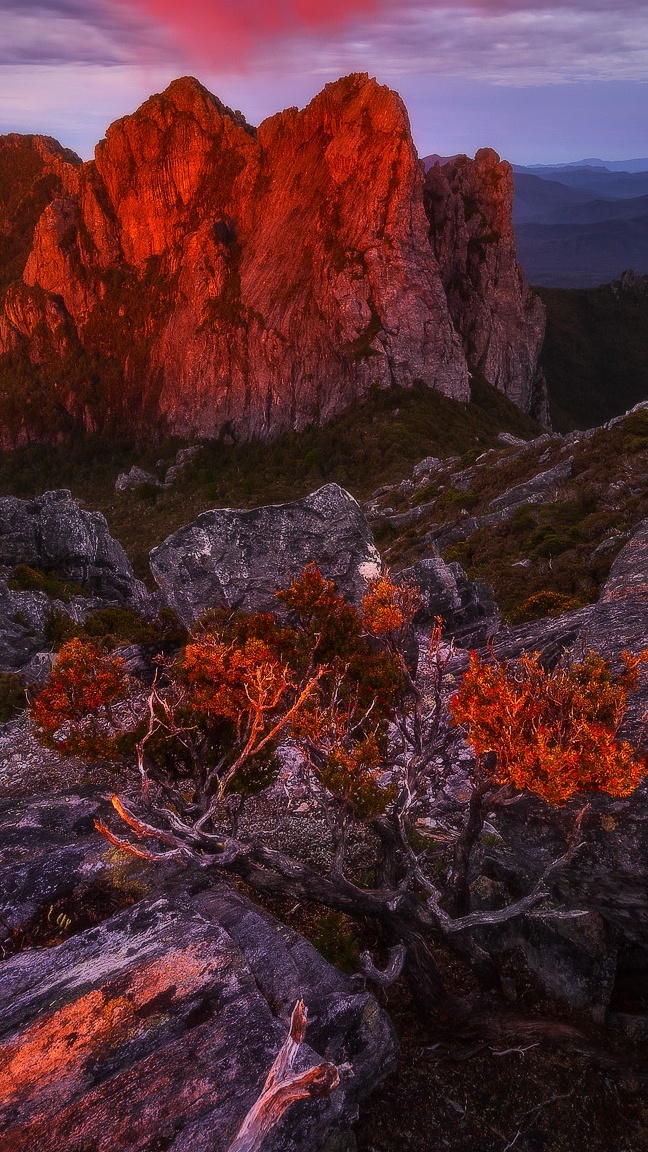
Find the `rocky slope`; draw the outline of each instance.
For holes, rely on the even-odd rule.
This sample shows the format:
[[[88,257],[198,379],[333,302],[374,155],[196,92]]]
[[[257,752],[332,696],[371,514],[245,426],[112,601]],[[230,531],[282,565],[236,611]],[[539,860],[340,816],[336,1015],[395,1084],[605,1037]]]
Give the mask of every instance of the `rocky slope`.
[[[57,152],[57,183],[46,206],[33,202],[33,236],[20,271],[6,288],[0,319],[0,429],[6,446],[34,437],[47,440],[80,423],[88,430],[158,425],[180,435],[272,438],[280,429],[325,421],[374,386],[411,386],[416,379],[458,400],[469,400],[469,370],[476,367],[526,410],[540,411],[536,363],[543,330],[543,308],[524,286],[515,259],[510,220],[512,192],[509,167],[487,150],[428,176],[427,193],[404,106],[395,93],[360,74],[331,83],[303,110],[289,109],[265,121],[256,131],[191,78],[181,79],[110,128],[91,162],[80,166]],[[55,145],[31,137],[32,151],[54,155]],[[0,141],[0,157],[15,146],[11,136]]]
[[[392,1035],[372,999],[326,967],[305,942],[223,886],[207,893],[170,873],[146,882],[90,831],[90,817],[105,800],[100,776],[90,789],[37,798],[59,778],[76,784],[80,766],[61,761],[46,782],[34,763],[42,755],[18,718],[0,732],[0,793],[29,798],[0,805],[0,866],[5,942],[19,924],[38,934],[74,905],[75,922],[52,949],[14,954],[0,966],[0,990],[8,1004],[0,1044],[14,1078],[21,1071],[19,1042],[28,1056],[51,1041],[57,1068],[31,1063],[32,1086],[17,1101],[13,1078],[7,1080],[9,1147],[46,1149],[53,1130],[102,1147],[195,1149],[233,1132],[285,1030],[285,1016],[299,991],[311,998],[315,1030],[307,1038],[315,1053],[352,1060],[355,1076],[339,1099],[295,1116],[277,1138],[279,1148],[351,1148],[334,1140],[354,1117],[357,1099],[393,1058]],[[498,447],[478,456],[422,459],[399,485],[383,486],[366,506],[371,522],[389,537],[397,563],[414,562],[402,577],[422,583],[421,633],[438,614],[458,647],[448,675],[450,691],[467,664],[467,648],[491,640],[500,658],[536,651],[551,665],[565,649],[597,648],[615,664],[623,648],[638,653],[648,638],[646,461],[648,403],[597,431],[522,439],[503,433]],[[592,1018],[631,1053],[648,1035],[648,862],[645,832],[646,782],[628,799],[594,795],[582,821],[583,847],[570,867],[556,874],[544,905],[502,929],[484,929],[488,947],[514,949],[520,1009],[535,978],[545,994],[576,1012],[579,1025]],[[354,594],[354,571],[374,556],[370,531],[357,506],[333,484],[303,501],[251,511],[215,510],[166,540],[152,556],[152,568],[170,604],[210,597],[265,608],[270,584],[290,575],[289,562],[317,559]],[[26,560],[130,603],[140,590],[101,520],[78,509],[65,493],[44,499],[3,501],[7,566]],[[529,795],[494,816],[476,852],[473,908],[499,908],[527,890],[544,865],[564,852],[579,802],[555,811]],[[550,1091],[571,1103],[570,1136],[548,1116],[545,1146],[555,1152],[565,1146],[607,1148],[605,1133],[586,1140],[604,1087],[603,1071],[589,1100],[565,1053],[556,1061],[531,1042],[507,1079],[497,1057],[520,1055],[522,1048],[490,1049],[475,1075],[498,1102],[523,1099],[524,1116],[542,1111]],[[444,1144],[457,1149],[503,1148],[502,1137],[484,1143],[481,1111],[473,1141],[458,1123],[458,1072],[447,1082],[452,1115],[443,1112],[443,1066],[426,1062],[425,1085]],[[421,820],[421,832],[446,845],[463,817],[471,752],[457,737],[442,819]],[[308,805],[296,804],[266,835],[322,848]],[[416,1115],[410,1086],[424,1049],[420,1037],[409,1069],[401,1067],[406,1103],[397,1116],[417,1130],[411,1148],[429,1148],[429,1127]],[[644,672],[628,713],[624,735],[645,746],[642,718],[648,703],[648,678]],[[497,577],[499,605],[516,596],[520,625],[502,620],[488,588],[470,577],[482,571]],[[645,1121],[619,1105],[631,1149],[645,1147]],[[117,887],[121,898],[86,927],[77,901],[113,898]],[[94,1003],[101,1006],[81,1033],[68,1024]],[[388,1081],[384,1105],[373,1102],[381,1123],[391,1107]],[[192,962],[206,945],[212,960],[197,971]],[[261,801],[254,826],[268,828],[268,810]],[[252,1019],[254,1044],[239,1044]],[[117,1013],[119,1028],[105,1028],[106,1014]],[[114,1107],[115,1093],[129,1102],[127,1113]],[[468,576],[451,556],[453,548],[469,566]],[[234,1090],[228,1071],[233,1057],[238,1071]],[[342,506],[349,523],[335,536]],[[571,1096],[588,1119],[574,1119]]]

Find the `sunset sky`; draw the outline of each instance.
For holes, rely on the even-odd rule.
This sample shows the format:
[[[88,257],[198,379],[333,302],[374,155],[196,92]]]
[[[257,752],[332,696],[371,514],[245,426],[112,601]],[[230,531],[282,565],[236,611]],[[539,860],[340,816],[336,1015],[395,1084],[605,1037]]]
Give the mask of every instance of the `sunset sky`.
[[[645,0],[381,0],[71,0],[0,0],[0,132],[44,132],[89,158],[111,120],[133,110],[152,92],[161,90],[175,76],[190,73],[254,123],[290,104],[303,105],[328,81],[351,71],[365,71],[399,91],[407,104],[419,153],[473,153],[479,146],[492,146],[509,159],[522,163],[560,162],[594,156],[619,159],[648,156],[648,11]]]

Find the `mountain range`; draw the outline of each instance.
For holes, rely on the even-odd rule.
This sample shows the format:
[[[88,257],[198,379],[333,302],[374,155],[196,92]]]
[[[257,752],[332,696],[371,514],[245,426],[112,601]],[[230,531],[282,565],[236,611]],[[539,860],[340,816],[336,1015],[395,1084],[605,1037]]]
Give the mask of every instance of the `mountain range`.
[[[612,281],[630,267],[638,274],[648,273],[648,160],[603,163],[595,159],[561,166],[514,167],[515,192],[513,213],[519,260],[530,282],[542,286],[587,288]]]

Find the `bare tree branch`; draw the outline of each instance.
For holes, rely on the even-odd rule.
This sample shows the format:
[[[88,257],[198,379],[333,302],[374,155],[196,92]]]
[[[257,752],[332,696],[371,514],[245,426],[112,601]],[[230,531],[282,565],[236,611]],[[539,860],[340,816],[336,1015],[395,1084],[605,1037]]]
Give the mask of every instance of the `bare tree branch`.
[[[307,1010],[302,1000],[296,1004],[291,1017],[289,1034],[271,1067],[260,1095],[246,1116],[228,1152],[257,1152],[269,1131],[274,1128],[291,1105],[301,1099],[327,1096],[339,1086],[341,1073],[350,1074],[350,1069],[347,1064],[338,1068],[327,1061],[298,1073],[293,1073],[294,1063],[305,1032],[307,1021]]]
[[[381,970],[376,967],[370,952],[365,951],[360,954],[361,969],[368,979],[380,986],[385,987],[394,983],[403,972],[407,951],[404,945],[397,945],[389,950],[389,958],[386,967]]]

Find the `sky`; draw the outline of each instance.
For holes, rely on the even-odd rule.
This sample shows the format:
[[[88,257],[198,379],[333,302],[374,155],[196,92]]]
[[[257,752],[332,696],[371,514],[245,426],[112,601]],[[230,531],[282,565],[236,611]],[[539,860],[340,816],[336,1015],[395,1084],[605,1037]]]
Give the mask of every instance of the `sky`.
[[[409,110],[415,142],[421,155],[467,153],[488,145],[508,159],[521,164],[570,162],[587,156],[615,160],[648,156],[648,5],[643,0],[383,0],[0,0],[0,132],[35,132],[52,135],[87,159],[109,124],[180,75],[194,74],[228,105],[241,110],[252,124],[290,105],[302,106],[327,82],[352,71],[366,72],[399,91]]]

